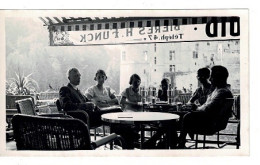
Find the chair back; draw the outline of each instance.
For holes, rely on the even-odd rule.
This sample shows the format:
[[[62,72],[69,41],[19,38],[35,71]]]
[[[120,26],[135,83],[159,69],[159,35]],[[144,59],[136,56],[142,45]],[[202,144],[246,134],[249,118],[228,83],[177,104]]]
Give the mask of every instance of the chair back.
[[[220,112],[221,110],[222,117],[221,115],[218,119],[219,121],[217,122],[217,126],[218,130],[216,131],[224,130],[226,127],[228,123],[229,118],[232,116],[232,109],[234,102],[234,98],[226,98],[225,101],[224,105],[221,109]]]
[[[180,93],[182,94],[178,94],[178,101],[185,104],[186,103],[190,100],[191,96],[191,93]]]
[[[62,112],[63,110],[60,103],[59,99],[56,100],[56,105],[59,112]]]
[[[15,101],[17,110],[18,110],[18,113],[30,115],[36,115],[35,109],[34,108],[34,104],[32,98],[28,98],[24,99]]]
[[[27,98],[32,98],[32,99],[34,98],[30,95],[6,95],[6,109],[16,109],[16,105],[15,101],[20,100]]]
[[[73,117],[74,118],[81,120],[85,123],[89,125],[89,117],[88,113],[82,110],[77,110],[65,111],[67,112],[63,111],[63,110],[61,105],[59,99],[56,100],[56,105],[59,112],[63,112],[63,113]]]
[[[14,132],[14,136],[16,144],[18,150],[87,150],[92,149],[90,140],[90,136],[88,128],[83,122],[77,119],[71,118],[53,118],[18,114],[13,117],[12,121]]]
[[[240,95],[235,95],[234,98],[234,102],[233,111],[232,111],[235,118],[235,119],[240,120]]]

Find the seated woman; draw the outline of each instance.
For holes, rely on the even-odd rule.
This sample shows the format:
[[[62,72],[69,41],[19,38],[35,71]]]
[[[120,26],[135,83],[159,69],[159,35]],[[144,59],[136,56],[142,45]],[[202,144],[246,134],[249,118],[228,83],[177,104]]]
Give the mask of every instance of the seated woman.
[[[139,87],[141,83],[141,79],[138,74],[133,74],[130,78],[129,85],[130,83],[130,87],[127,88],[122,92],[121,96],[122,95],[120,102],[120,103],[122,106],[123,111],[133,111],[131,112],[143,111],[143,107],[141,101],[141,95],[139,93]]]
[[[94,80],[97,81],[97,84],[88,88],[86,92],[85,93],[86,97],[94,103],[100,108],[106,107],[110,107],[112,105],[118,105],[118,101],[115,95],[115,91],[109,87],[108,86],[104,86],[104,84],[107,78],[106,73],[102,70],[98,70],[95,76]]]
[[[141,95],[138,93],[140,84],[141,83],[141,79],[137,74],[133,74],[130,78],[129,85],[130,83],[130,87],[126,88],[122,93],[121,95],[122,95],[120,102],[120,104],[122,107],[123,111],[130,112],[136,112],[141,111],[143,110],[141,102]],[[136,130],[134,125],[128,125],[122,126],[124,125],[120,125],[115,128],[115,132],[123,137],[126,143],[126,148],[129,149],[133,149],[134,147],[134,142],[138,141],[139,137],[140,137],[137,130]]]
[[[188,103],[193,103],[197,100],[200,105],[203,105],[206,101],[208,96],[214,89],[210,83],[209,83],[210,71],[208,68],[200,68],[197,72],[197,78],[198,80],[201,84],[201,86],[196,89],[196,90],[191,97]]]

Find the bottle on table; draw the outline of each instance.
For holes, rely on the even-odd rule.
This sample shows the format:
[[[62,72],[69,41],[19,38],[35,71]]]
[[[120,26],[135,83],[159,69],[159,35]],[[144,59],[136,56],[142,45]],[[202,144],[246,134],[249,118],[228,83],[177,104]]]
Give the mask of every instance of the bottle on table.
[[[140,93],[142,100],[143,105],[145,103],[146,103],[147,92],[144,86],[143,86],[141,87],[140,88]]]
[[[172,86],[173,85],[169,84],[167,92],[168,102],[168,104],[172,104],[173,102],[173,96],[174,92],[173,91]]]

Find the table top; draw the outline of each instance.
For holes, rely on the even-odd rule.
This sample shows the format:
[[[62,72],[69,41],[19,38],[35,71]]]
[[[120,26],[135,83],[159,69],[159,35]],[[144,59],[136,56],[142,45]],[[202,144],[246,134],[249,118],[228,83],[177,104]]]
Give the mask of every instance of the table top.
[[[167,106],[171,105],[170,106],[182,105],[182,102],[173,102],[170,104],[166,101],[158,101],[154,103],[150,102],[145,102],[144,105],[169,105]]]
[[[106,122],[113,123],[124,123],[128,124],[141,123],[145,123],[154,122],[161,121],[159,122],[166,121],[177,120],[179,119],[179,115],[169,113],[151,112],[120,112],[116,113],[111,113],[103,114],[101,117],[102,120]]]

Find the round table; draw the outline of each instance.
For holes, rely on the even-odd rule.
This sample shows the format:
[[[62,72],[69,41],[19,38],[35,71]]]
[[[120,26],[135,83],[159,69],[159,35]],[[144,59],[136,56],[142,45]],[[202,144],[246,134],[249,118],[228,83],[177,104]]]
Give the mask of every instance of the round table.
[[[177,120],[179,119],[179,115],[169,113],[151,112],[120,112],[116,113],[111,113],[103,114],[101,117],[102,120],[106,122],[113,123],[131,124],[140,123],[141,123],[160,122],[173,120]]]
[[[119,112],[117,113],[111,113],[103,114],[101,117],[101,119],[105,122],[112,124],[123,124],[136,125],[138,129],[139,128],[140,128],[141,134],[141,140],[140,147],[142,150],[142,145],[144,141],[144,131],[143,126],[144,124],[161,123],[168,123],[172,121],[176,121],[179,119],[179,115],[169,113],[151,112]],[[169,131],[176,130],[171,128],[170,129],[171,125],[170,125],[168,129]],[[168,139],[171,140],[171,137],[166,138]]]

